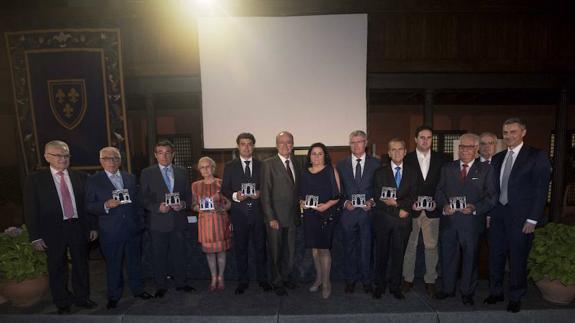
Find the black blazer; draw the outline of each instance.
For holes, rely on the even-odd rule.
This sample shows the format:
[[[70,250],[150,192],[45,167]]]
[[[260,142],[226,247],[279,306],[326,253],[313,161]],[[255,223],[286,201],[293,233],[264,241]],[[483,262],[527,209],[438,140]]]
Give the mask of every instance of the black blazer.
[[[247,215],[248,213],[261,215],[261,208],[260,199],[252,199],[248,198],[241,202],[237,202],[233,201],[232,196],[234,193],[240,191],[242,183],[255,183],[256,187],[256,190],[260,190],[261,182],[261,162],[253,157],[252,160],[252,164],[251,179],[245,176],[243,163],[240,158],[238,158],[229,162],[225,165],[221,190],[222,190],[222,194],[232,202],[230,212],[234,214],[237,213]],[[251,207],[249,207],[247,203],[251,200]]]
[[[416,170],[404,163],[403,164],[402,176],[399,190],[396,193],[396,200],[399,206],[395,207],[386,205],[380,198],[382,187],[392,187],[397,188],[394,175],[394,171],[391,167],[391,164],[383,166],[374,173],[373,184],[374,199],[376,203],[374,211],[375,215],[375,219],[379,216],[385,215],[399,218],[399,210],[402,209],[406,211],[411,215],[413,214],[412,205],[417,199],[417,185],[418,183]]]
[[[416,194],[418,196],[428,196],[435,197],[436,189],[440,179],[441,169],[442,167],[447,161],[444,155],[440,153],[431,151],[429,170],[425,179],[423,177],[417,156],[416,151],[409,152],[404,159],[404,163],[408,166],[417,171],[418,188]],[[440,217],[442,211],[437,208],[434,212],[426,212],[426,215],[430,218],[435,218]],[[413,211],[413,217],[419,217],[422,211]]]
[[[52,241],[56,241],[62,237],[63,223],[63,213],[56,186],[49,168],[30,174],[27,178],[25,183],[23,200],[25,220],[29,233],[29,238],[31,242],[42,238],[49,248]],[[83,231],[85,231],[86,241],[89,239],[89,231],[96,228],[95,218],[88,215],[85,211],[84,203],[85,195],[85,185],[87,177],[87,173],[73,171],[68,168],[68,171],[72,185],[79,220]]]

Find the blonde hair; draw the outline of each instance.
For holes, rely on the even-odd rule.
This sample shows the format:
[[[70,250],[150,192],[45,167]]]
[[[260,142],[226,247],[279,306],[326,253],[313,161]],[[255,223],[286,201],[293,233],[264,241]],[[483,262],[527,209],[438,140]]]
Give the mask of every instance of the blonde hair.
[[[205,157],[201,157],[198,161],[198,170],[202,162],[206,162],[210,165],[212,174],[215,173],[216,167],[216,162],[211,158],[207,156],[203,156]]]

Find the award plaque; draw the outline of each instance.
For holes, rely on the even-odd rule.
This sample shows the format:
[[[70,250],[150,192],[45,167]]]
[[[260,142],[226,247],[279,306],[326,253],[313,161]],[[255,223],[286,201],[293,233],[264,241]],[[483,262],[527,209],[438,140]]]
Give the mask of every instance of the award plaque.
[[[180,197],[179,193],[175,192],[177,193],[166,193],[165,196],[165,204],[169,206],[175,205],[179,205],[180,203]]]
[[[416,207],[427,211],[431,211],[433,209],[435,202],[433,201],[433,197],[429,196],[418,196],[418,198],[416,202]]]
[[[466,202],[466,197],[464,196],[460,196],[456,197],[453,197],[449,198],[450,208],[456,211],[460,211],[466,208],[467,207]]]
[[[382,189],[380,199],[396,199],[397,189],[393,187],[382,187]]]
[[[256,195],[256,187],[255,183],[242,183],[241,186],[241,194],[246,196],[250,196],[252,197]]]
[[[112,197],[115,201],[116,200],[120,201],[120,204],[127,204],[132,203],[129,193],[128,189],[122,189],[118,190],[113,190],[112,193]]]
[[[365,194],[352,194],[351,201],[353,207],[366,207],[366,198]]]
[[[304,203],[305,208],[311,208],[313,209],[317,207],[319,203],[319,196],[310,195],[306,195],[305,200],[305,205]]]
[[[199,210],[202,211],[211,211],[215,210],[213,199],[210,197],[202,197],[199,204]]]

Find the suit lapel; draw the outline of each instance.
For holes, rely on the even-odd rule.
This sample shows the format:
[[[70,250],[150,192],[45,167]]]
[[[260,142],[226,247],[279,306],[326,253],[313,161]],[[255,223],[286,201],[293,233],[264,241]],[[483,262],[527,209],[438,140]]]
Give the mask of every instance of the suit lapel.
[[[163,189],[163,193],[165,193],[169,192],[169,188],[167,186],[165,182],[159,165],[158,164],[154,172],[156,177],[156,180],[154,180],[158,183],[162,183],[161,186]],[[174,173],[174,188],[175,186],[175,171]]]
[[[519,153],[517,156],[510,173],[509,178],[510,181],[514,178],[516,174],[523,166],[523,164],[527,161],[527,157],[529,153],[529,147],[528,147],[524,144]]]

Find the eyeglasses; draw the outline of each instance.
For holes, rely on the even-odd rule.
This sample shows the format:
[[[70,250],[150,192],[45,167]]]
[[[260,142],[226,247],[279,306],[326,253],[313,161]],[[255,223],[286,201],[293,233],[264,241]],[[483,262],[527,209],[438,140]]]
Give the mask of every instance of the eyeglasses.
[[[477,146],[473,145],[459,145],[459,149],[462,150],[470,150],[477,149]]]
[[[108,162],[118,162],[122,159],[118,157],[101,157],[103,158],[99,158],[102,160]]]
[[[365,140],[360,140],[358,141],[350,141],[350,145],[352,145],[364,143],[367,141]]]
[[[54,157],[60,159],[68,159],[72,156],[68,154],[68,155],[55,154],[51,153],[46,153],[46,154]]]

